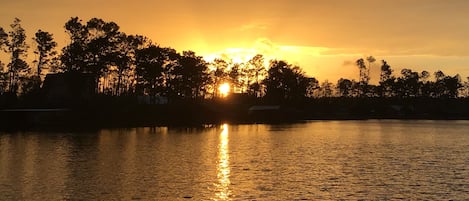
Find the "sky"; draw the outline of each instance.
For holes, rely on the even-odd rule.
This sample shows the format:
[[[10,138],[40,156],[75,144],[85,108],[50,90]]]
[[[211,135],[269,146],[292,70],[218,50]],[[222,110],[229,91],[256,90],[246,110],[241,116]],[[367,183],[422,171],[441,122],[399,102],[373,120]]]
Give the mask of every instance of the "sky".
[[[0,0],[0,26],[8,30],[15,17],[20,18],[30,40],[38,29],[52,33],[61,48],[70,43],[63,27],[66,21],[76,16],[85,22],[94,17],[116,22],[126,34],[138,34],[146,36],[159,45],[172,47],[179,51],[192,50],[209,60],[222,55],[227,55],[237,61],[244,61],[258,53],[263,54],[267,58],[283,59],[294,65],[298,65],[310,76],[323,80],[327,79],[334,83],[340,78],[358,79],[358,69],[353,63],[359,58],[372,55],[378,60],[371,69],[372,82],[377,82],[379,78],[380,61],[384,59],[389,63],[397,76],[402,68],[409,68],[418,71],[426,70],[430,72],[441,70],[448,75],[459,73],[464,81],[469,74],[469,1],[465,0],[232,0],[228,1],[212,0],[79,0],[75,1],[67,0]]]

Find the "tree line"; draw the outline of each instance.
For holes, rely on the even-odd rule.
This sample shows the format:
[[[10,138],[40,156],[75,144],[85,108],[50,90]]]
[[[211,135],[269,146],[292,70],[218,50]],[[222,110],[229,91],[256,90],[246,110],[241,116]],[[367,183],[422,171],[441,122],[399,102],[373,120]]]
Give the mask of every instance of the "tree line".
[[[86,22],[77,17],[73,17],[65,23],[64,28],[71,41],[59,51],[51,33],[39,30],[34,34],[32,46],[28,45],[25,31],[21,25],[21,19],[15,18],[8,32],[0,26],[0,49],[10,56],[10,61],[0,62],[0,94],[13,94],[21,96],[38,92],[47,73],[86,73],[96,78],[95,92],[112,96],[146,95],[155,96],[163,96],[173,99],[208,99],[219,96],[217,88],[222,83],[229,83],[235,92],[259,98],[289,100],[326,97],[396,97],[409,98],[420,97],[443,98],[469,97],[469,78],[463,82],[459,75],[447,75],[440,70],[432,74],[428,71],[416,72],[410,69],[403,69],[397,77],[388,63],[383,60],[378,66],[374,57],[359,58],[355,63],[359,71],[359,81],[342,78],[335,84],[327,80],[321,83],[314,77],[310,77],[299,67],[282,60],[273,60],[267,61],[263,55],[256,55],[247,62],[237,63],[227,59],[218,58],[209,63],[192,51],[179,52],[169,47],[162,47],[143,35],[130,35],[122,32],[116,23],[97,18],[93,18]],[[378,85],[370,84],[370,68],[380,68],[380,80]],[[31,66],[26,62],[28,48],[33,48],[36,59]]]
[[[431,73],[425,70],[421,72],[416,72],[411,69],[405,68],[400,71],[400,76],[394,76],[392,67],[384,60],[381,61],[380,70],[380,78],[378,86],[369,84],[370,76],[370,70],[376,61],[373,55],[365,58],[361,58],[356,61],[356,65],[359,69],[360,74],[359,81],[357,81],[346,79],[339,79],[336,86],[337,90],[337,96],[346,97],[391,97],[414,98],[418,97],[437,98],[450,98],[467,97],[469,94],[469,77],[463,82],[458,74],[453,76],[445,74],[443,71],[439,70],[433,73],[434,79],[431,78]]]

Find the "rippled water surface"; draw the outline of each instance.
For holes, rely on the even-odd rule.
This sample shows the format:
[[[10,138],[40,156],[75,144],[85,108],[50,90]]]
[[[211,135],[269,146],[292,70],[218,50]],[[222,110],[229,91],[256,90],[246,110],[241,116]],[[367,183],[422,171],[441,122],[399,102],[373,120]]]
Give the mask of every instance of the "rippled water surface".
[[[142,128],[102,130],[95,132],[40,132],[0,133],[0,200],[359,200],[414,200],[418,199],[433,200],[469,200],[469,121],[374,121],[316,121],[298,124],[274,125],[221,125],[202,128]]]

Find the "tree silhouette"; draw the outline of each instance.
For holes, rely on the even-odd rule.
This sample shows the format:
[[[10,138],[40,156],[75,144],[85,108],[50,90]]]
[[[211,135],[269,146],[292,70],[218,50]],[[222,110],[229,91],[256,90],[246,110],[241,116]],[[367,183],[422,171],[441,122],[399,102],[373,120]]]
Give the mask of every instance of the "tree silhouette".
[[[312,77],[311,78],[307,78],[308,80],[308,85],[306,89],[306,97],[312,98],[315,97],[315,93],[319,88],[320,90],[319,82],[316,78]]]
[[[8,33],[6,32],[5,31],[1,26],[0,29],[0,51],[8,52],[9,41],[8,40]]]
[[[19,86],[20,78],[26,76],[30,69],[28,65],[25,60],[27,52],[29,47],[26,43],[26,36],[25,31],[20,24],[22,20],[15,18],[14,22],[10,25],[11,29],[8,35],[9,39],[7,43],[8,51],[11,55],[11,60],[8,65],[9,77],[9,92],[13,93],[17,93],[18,88]]]
[[[392,70],[390,65],[384,60],[382,60],[381,70],[380,75],[380,86],[379,88],[381,97],[389,97],[393,96],[393,88],[395,80],[394,76],[392,76],[392,74],[393,70]]]
[[[370,56],[366,57],[366,59],[367,63],[368,61],[368,66],[366,66],[365,61],[365,59],[361,58],[360,58],[355,62],[357,66],[359,69],[359,93],[361,97],[367,96],[369,91],[369,90],[370,70],[372,66],[372,65],[376,60],[373,56]]]
[[[207,89],[208,84],[210,84],[210,76],[208,70],[207,63],[200,56],[196,56],[195,52],[191,51],[184,51],[179,59],[179,63],[174,68],[171,72],[171,83],[172,89],[177,96],[184,98],[194,98],[196,99],[202,97],[202,98],[206,95]]]
[[[249,63],[238,63],[238,67],[239,65],[241,79],[242,89],[243,92],[248,94],[251,93],[251,95],[253,94],[251,90],[250,92],[250,86],[254,81],[255,83],[255,74],[253,66],[249,65]]]
[[[114,67],[120,76],[122,71],[118,64],[126,63],[126,55],[122,54],[120,46],[125,42],[127,36],[119,31],[119,26],[113,22],[105,22],[104,20],[96,18],[91,18],[84,27],[86,36],[84,46],[85,53],[84,56],[84,64],[81,71],[86,73],[90,73],[97,77],[101,77],[101,75],[110,69],[107,67]],[[119,87],[117,83],[117,91]]]
[[[135,50],[145,43],[146,37],[140,36],[128,35],[119,31],[120,27],[115,22],[107,22],[98,18],[92,18],[86,24],[82,24],[80,18],[76,17],[71,19],[64,25],[71,39],[71,43],[67,46],[63,48],[61,59],[63,65],[67,67],[68,71],[74,71],[84,73],[89,73],[98,78],[103,78],[103,89],[105,88],[107,79],[111,76],[115,79],[114,90],[113,94],[118,95],[129,90],[132,84],[133,73],[135,66]],[[124,91],[122,88],[122,83],[127,83]]]
[[[8,83],[6,80],[8,79],[8,72],[4,72],[5,65],[4,64],[4,63],[0,61],[0,95],[4,93]]]
[[[117,41],[115,46],[115,50],[110,53],[111,60],[110,64],[116,66],[118,74],[116,91],[115,94],[120,95],[122,91],[121,83],[123,82],[123,77],[125,73],[130,74],[135,63],[135,55],[136,51],[140,46],[144,44],[144,38],[140,36],[134,36],[132,35],[128,36],[123,33],[116,36]],[[111,61],[114,60],[114,62]]]
[[[333,95],[333,84],[331,83],[327,80],[325,80],[321,85],[320,89],[321,91],[320,96],[323,97],[332,97]]]
[[[228,77],[233,88],[233,91],[236,91],[236,89],[242,89],[241,74],[242,76],[241,69],[241,65],[237,63],[233,63],[235,64],[232,64],[230,69],[228,72]]]
[[[4,72],[5,68],[5,64],[1,61],[0,62],[0,94],[4,93],[8,85],[8,80],[7,82],[8,76],[8,72]],[[0,51],[2,51],[7,52],[8,48],[8,35],[2,27],[0,27]]]
[[[416,97],[419,93],[419,76],[418,72],[415,72],[410,69],[402,69],[401,72],[402,76],[398,78],[396,83],[397,85],[398,90],[397,92],[399,97]]]
[[[252,70],[251,79],[251,85],[249,89],[248,93],[253,94],[257,97],[259,97],[263,95],[263,88],[260,81],[264,78],[266,73],[266,69],[264,65],[264,59],[263,55],[259,54],[258,54],[251,58],[248,62]]]
[[[8,43],[8,33],[6,32],[5,31],[1,26],[0,28],[0,51],[7,51]]]
[[[367,85],[370,78],[369,77],[367,68],[365,64],[365,60],[362,58],[361,58],[356,61],[356,65],[358,66],[359,70],[359,88],[360,96],[365,96],[366,92]]]
[[[34,48],[37,55],[37,71],[33,74],[26,61],[28,46],[25,31],[21,26],[19,19],[15,19],[8,33],[0,26],[0,49],[10,56],[11,62],[0,62],[0,95],[8,91],[15,95],[32,94],[41,87],[41,77],[49,68],[71,73],[64,73],[64,78],[73,73],[79,80],[71,79],[75,85],[87,85],[87,82],[96,83],[97,91],[114,98],[131,95],[167,96],[172,103],[200,100],[216,97],[218,86],[224,82],[230,82],[234,92],[246,93],[261,102],[278,101],[289,103],[302,101],[309,102],[304,98],[331,97],[335,96],[348,97],[343,101],[350,101],[350,97],[360,97],[356,100],[366,103],[377,100],[386,100],[382,103],[401,101],[397,97],[406,98],[405,104],[425,98],[440,99],[455,99],[469,94],[469,81],[462,83],[459,75],[449,76],[440,71],[434,72],[434,80],[428,71],[417,72],[407,68],[402,69],[400,75],[394,76],[392,67],[383,59],[380,67],[379,86],[370,84],[370,72],[376,60],[373,56],[359,58],[355,63],[360,72],[358,81],[341,78],[335,83],[325,81],[320,83],[313,77],[307,77],[300,67],[291,65],[287,61],[271,60],[268,68],[265,67],[265,57],[259,54],[244,63],[235,63],[229,58],[217,59],[209,63],[192,51],[178,52],[170,47],[164,48],[153,44],[147,37],[136,35],[129,35],[121,31],[119,26],[114,22],[96,18],[92,18],[84,24],[77,16],[66,21],[64,27],[70,38],[70,43],[65,46],[59,56],[61,63],[53,57],[57,54],[54,49],[57,45],[50,33],[40,30],[36,32],[34,39]],[[330,104],[336,98],[327,98],[328,101],[317,101]],[[250,98],[243,100],[248,102],[254,100]],[[175,99],[187,99],[181,102]]]
[[[460,89],[461,90],[460,94],[464,97],[468,97],[469,95],[469,77],[466,77],[466,80],[460,85],[462,85]]]
[[[157,95],[168,95],[168,91],[165,89],[168,87],[169,79],[169,73],[171,65],[176,58],[175,57],[177,54],[175,50],[170,48],[162,48],[158,46],[154,45],[150,45],[150,46],[136,51],[136,63],[137,85],[137,94],[142,95],[146,94],[154,96]]]
[[[292,66],[284,61],[273,60],[271,61],[267,76],[264,82],[266,89],[266,97],[273,99],[288,100],[292,100],[301,98],[306,96],[306,92],[309,85],[310,81],[305,75],[303,71],[297,66]]]
[[[457,98],[459,89],[462,85],[461,84],[460,76],[459,75],[451,76],[447,76],[440,70],[434,73],[435,77],[435,81],[433,89],[434,93],[434,96],[438,98]]]
[[[146,94],[151,95],[155,95],[162,90],[159,89],[161,88],[160,83],[163,83],[164,75],[163,76],[164,68],[164,58],[163,49],[156,45],[152,45],[142,49],[137,50],[135,56],[136,64],[137,82],[136,91],[138,95],[144,95]]]
[[[370,79],[371,79],[370,74],[371,69],[373,65],[376,60],[373,56],[369,56],[367,57],[366,58],[366,59],[368,63],[367,72],[366,71],[368,79],[367,81],[367,85]]]
[[[339,90],[339,96],[345,97],[349,97],[353,94],[352,93],[353,82],[348,79],[339,78],[337,85],[337,89]]]
[[[71,40],[70,44],[62,49],[62,54],[59,56],[65,71],[71,71],[84,72],[83,66],[86,66],[86,43],[88,38],[87,33],[86,26],[81,23],[81,21],[78,17],[74,17],[67,21],[64,27],[69,35]]]
[[[432,89],[434,84],[435,83],[431,83],[433,82],[428,81],[429,76],[430,78],[430,74],[429,72],[424,70],[424,71],[421,72],[420,77],[420,92],[422,97],[432,97],[433,93]]]
[[[462,85],[461,84],[461,80],[459,75],[458,74],[454,76],[447,76],[444,81],[446,87],[445,96],[447,98],[457,98],[459,94],[458,93]]]
[[[218,58],[213,61],[213,65],[215,69],[211,72],[211,79],[213,82],[212,88],[213,92],[213,97],[217,97],[218,95],[218,89],[217,91],[218,86],[229,79],[228,77],[229,73],[228,71],[229,67],[230,64],[226,61],[220,58]]]
[[[37,44],[36,49],[33,53],[38,54],[37,69],[37,77],[41,77],[43,68],[44,69],[46,69],[50,68],[51,62],[53,58],[57,53],[54,49],[57,45],[53,38],[53,35],[47,32],[41,31],[43,30],[39,30],[35,33],[35,37],[34,40]]]

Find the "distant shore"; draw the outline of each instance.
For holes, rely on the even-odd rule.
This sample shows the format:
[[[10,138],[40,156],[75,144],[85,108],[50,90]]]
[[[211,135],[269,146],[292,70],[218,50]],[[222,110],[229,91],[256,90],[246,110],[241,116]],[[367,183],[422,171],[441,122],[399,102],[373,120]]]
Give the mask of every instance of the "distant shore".
[[[469,120],[469,99],[389,99],[369,98],[363,99],[324,98],[311,100],[286,103],[273,103],[258,101],[215,100],[193,101],[183,101],[165,104],[140,104],[116,101],[91,104],[85,104],[66,107],[21,107],[0,109],[0,119],[2,123],[1,130],[26,130],[40,128],[104,128],[127,127],[164,126],[197,126],[209,124],[219,124],[226,123],[241,124],[264,123],[287,123],[311,120],[354,120],[377,119],[413,119],[436,120]]]

